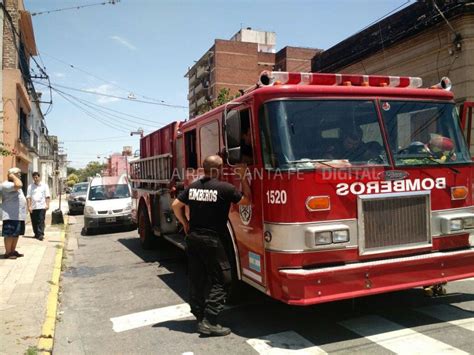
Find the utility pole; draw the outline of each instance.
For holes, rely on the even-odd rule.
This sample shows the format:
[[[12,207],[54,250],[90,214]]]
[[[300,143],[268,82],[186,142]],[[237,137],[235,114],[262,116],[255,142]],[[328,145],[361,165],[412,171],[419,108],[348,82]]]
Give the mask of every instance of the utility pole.
[[[57,141],[57,149],[55,153],[55,174],[57,181],[57,187],[59,195],[59,208],[53,211],[52,214],[52,224],[64,224],[64,220],[61,207],[62,184],[61,182],[62,180],[60,176],[59,161],[60,152],[62,153],[63,151],[62,142]]]

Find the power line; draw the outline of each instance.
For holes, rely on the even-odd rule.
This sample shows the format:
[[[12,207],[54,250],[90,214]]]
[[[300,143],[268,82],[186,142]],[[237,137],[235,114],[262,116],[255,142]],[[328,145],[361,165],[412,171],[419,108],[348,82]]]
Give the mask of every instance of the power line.
[[[164,100],[154,98],[138,93],[137,92],[133,90],[129,90],[111,81],[107,80],[88,71],[87,71],[65,61],[51,55],[43,52],[44,54],[53,59],[71,68],[79,71],[95,78],[99,80],[109,84],[126,92],[130,94],[128,95],[136,94],[141,97],[147,100],[153,101],[158,103],[167,104]]]
[[[69,90],[85,93],[90,94],[107,97],[128,101],[140,103],[150,104],[168,107],[176,108],[180,108],[187,109],[187,107],[186,106],[174,105],[170,104],[160,103],[149,101],[127,98],[119,96],[101,93],[75,88],[70,87],[58,84],[53,84],[54,86]]]
[[[48,14],[56,12],[60,12],[70,10],[74,10],[74,9],[78,10],[84,8],[102,5],[112,4],[113,6],[121,0],[108,0],[110,1],[99,3],[89,4],[85,5],[81,5],[72,7],[56,9],[32,13],[31,16],[35,16],[44,14]]]
[[[98,142],[112,140],[129,138],[132,139],[132,137],[120,136],[115,136],[111,137],[107,137],[94,139],[76,140],[63,140],[63,142]]]
[[[124,133],[128,133],[129,129],[116,126],[113,125],[105,121],[103,121],[92,113],[91,113],[61,93],[57,92],[61,97],[67,101],[90,117],[108,127]]]
[[[93,104],[95,106],[93,106],[86,101],[72,95],[64,92],[57,89],[53,88],[54,91],[65,95],[79,102],[83,105],[101,113],[112,119],[118,119],[118,120],[126,122],[126,123],[131,122],[141,125],[143,125],[151,127],[156,128],[156,124],[154,125],[147,124],[139,121],[124,118],[117,115],[112,114],[100,108],[93,107],[96,106],[102,107],[101,106]]]
[[[154,125],[151,127],[156,127],[156,125],[161,125],[161,126],[166,124],[168,123],[159,122],[134,115],[125,113],[120,111],[109,108],[102,105],[99,105],[90,101],[84,99],[80,99],[76,97],[76,99],[89,104],[97,107],[101,109],[113,112],[125,117],[130,118],[135,118],[142,121],[151,123]],[[37,82],[35,82],[41,85],[45,85],[45,84]],[[64,94],[71,95],[62,91],[61,91]],[[53,89],[56,90],[60,91],[60,90],[56,88]],[[136,122],[141,124],[143,123],[141,122]],[[130,120],[133,121],[135,120]]]

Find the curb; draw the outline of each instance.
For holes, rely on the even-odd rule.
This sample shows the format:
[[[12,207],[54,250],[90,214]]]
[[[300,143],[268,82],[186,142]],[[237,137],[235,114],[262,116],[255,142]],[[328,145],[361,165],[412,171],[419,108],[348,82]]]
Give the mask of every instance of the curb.
[[[65,246],[65,235],[68,224],[69,216],[67,214],[64,220],[64,226],[61,232],[60,243],[56,253],[55,260],[51,282],[51,288],[47,299],[46,318],[43,324],[37,347],[39,353],[48,354],[52,353],[54,340],[55,325],[56,321],[60,278],[63,253]]]

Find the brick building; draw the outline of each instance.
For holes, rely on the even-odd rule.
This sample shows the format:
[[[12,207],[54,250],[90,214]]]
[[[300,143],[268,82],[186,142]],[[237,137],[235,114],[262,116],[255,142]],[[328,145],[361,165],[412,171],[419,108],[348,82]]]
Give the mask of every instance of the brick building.
[[[419,1],[370,26],[364,30],[348,38],[314,57],[312,63],[312,72],[332,72],[420,76],[423,80],[424,86],[430,86],[438,83],[443,76],[447,76],[451,79],[456,100],[459,104],[467,100],[474,101],[474,7],[472,3],[464,0],[452,0],[448,1]]]
[[[311,67],[311,60],[319,50],[307,48],[286,47],[275,54],[276,34],[272,32],[257,31],[249,28],[239,30],[230,40],[215,39],[213,46],[191,67],[185,75],[189,81],[189,92],[188,96],[190,117],[194,117],[204,107],[215,100],[222,89],[229,89],[229,94],[234,95],[258,82],[258,75],[264,70],[304,70],[309,71]]]

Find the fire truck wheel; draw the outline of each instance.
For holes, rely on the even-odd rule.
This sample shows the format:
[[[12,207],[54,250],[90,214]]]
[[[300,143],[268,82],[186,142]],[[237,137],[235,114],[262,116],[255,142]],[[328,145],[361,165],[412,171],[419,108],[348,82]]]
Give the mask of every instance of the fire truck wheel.
[[[153,248],[154,244],[154,236],[151,227],[147,211],[145,207],[141,206],[139,210],[138,229],[140,240],[142,248],[147,250]]]

